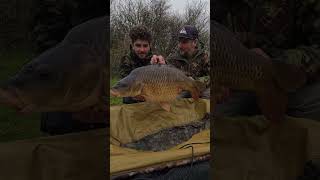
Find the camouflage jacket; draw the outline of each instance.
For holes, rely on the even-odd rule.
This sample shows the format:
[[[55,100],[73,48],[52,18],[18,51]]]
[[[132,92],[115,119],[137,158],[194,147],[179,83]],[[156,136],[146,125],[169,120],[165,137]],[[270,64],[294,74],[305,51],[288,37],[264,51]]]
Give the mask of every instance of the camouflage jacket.
[[[249,48],[260,48],[273,58],[277,58],[281,60],[302,65],[306,65],[308,71],[313,71],[313,66],[319,66],[320,60],[320,50],[319,46],[320,40],[320,1],[314,0],[304,0],[300,1],[296,0],[280,0],[276,1],[272,0],[242,0],[238,1],[228,0],[217,0],[215,5],[217,12],[213,15],[213,19],[223,24],[233,31],[244,44]]]
[[[150,65],[150,63],[152,55],[153,55],[151,49],[149,52],[146,57],[147,58],[142,59],[137,56],[131,49],[130,52],[121,58],[120,67],[119,72],[120,70],[120,78],[123,78],[129,74],[132,70],[143,66]]]
[[[187,76],[191,76],[194,79],[198,79],[201,77],[209,77],[210,63],[209,57],[208,53],[204,50],[200,48],[195,54],[193,57],[189,58],[184,57],[180,54],[178,49],[177,49],[166,58],[166,62],[182,70],[186,73]]]

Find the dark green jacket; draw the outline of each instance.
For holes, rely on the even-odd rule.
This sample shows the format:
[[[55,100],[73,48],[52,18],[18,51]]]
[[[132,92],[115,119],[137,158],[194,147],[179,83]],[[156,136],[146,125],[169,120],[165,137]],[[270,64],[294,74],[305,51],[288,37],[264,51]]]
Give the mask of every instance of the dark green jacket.
[[[142,59],[137,56],[131,49],[130,52],[121,58],[120,67],[120,78],[123,78],[129,74],[132,70],[143,66],[150,65],[150,63],[152,56],[153,55],[151,49],[149,52],[146,57],[147,58]]]
[[[209,76],[210,64],[209,56],[207,52],[203,49],[199,48],[193,57],[188,58],[183,56],[179,53],[179,49],[178,48],[166,58],[166,62],[182,70],[186,73],[187,76],[190,76],[196,79],[200,77]]]

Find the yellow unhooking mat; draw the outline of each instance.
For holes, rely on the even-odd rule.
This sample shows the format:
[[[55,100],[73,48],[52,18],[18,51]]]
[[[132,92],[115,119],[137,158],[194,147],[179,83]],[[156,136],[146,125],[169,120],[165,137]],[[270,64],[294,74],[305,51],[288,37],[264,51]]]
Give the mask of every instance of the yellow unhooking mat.
[[[124,144],[130,142],[140,139],[146,136],[157,132],[163,129],[171,128],[171,127],[184,125],[192,122],[197,121],[202,119],[206,113],[210,111],[210,101],[208,100],[201,99],[195,102],[191,99],[182,99],[175,101],[172,105],[172,112],[168,112],[164,110],[159,106],[154,105],[150,105],[146,103],[127,104],[119,106],[114,106],[110,107],[110,136],[113,143],[115,139],[120,141]]]
[[[210,101],[202,99],[198,101],[194,101],[191,99],[181,99],[176,101],[172,105],[173,112],[166,112],[158,106],[150,106],[146,103],[131,104],[111,107],[110,112],[110,142],[111,140],[110,149],[110,170],[111,176],[123,174],[130,172],[149,171],[144,168],[152,168],[156,166],[167,165],[171,163],[178,163],[178,161],[184,160],[189,161],[193,156],[199,158],[199,156],[210,155],[210,131],[206,130],[194,135],[190,140],[166,151],[157,152],[145,151],[138,151],[133,149],[123,148],[118,145],[121,143],[129,143],[133,141],[138,140],[148,135],[156,133],[161,130],[187,124],[201,120],[210,109]]]
[[[152,166],[161,166],[161,164],[168,164],[165,166],[171,166],[167,163],[178,163],[179,160],[185,160],[188,162],[192,162],[192,156],[197,157],[210,154],[210,130],[206,130],[195,135],[188,141],[182,144],[168,150],[164,151],[157,152],[145,151],[137,151],[132,149],[122,148],[118,146],[110,144],[110,156],[111,154],[110,163],[110,170],[111,176],[117,174],[124,174],[129,172],[133,172],[141,170],[141,172],[145,172],[149,171],[144,169],[147,167],[152,168]],[[192,148],[189,147],[192,146]]]

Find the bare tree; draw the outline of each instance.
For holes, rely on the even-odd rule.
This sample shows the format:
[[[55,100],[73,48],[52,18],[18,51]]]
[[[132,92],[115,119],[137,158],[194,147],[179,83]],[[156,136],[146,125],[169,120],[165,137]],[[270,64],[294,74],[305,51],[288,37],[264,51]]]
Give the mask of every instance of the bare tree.
[[[120,0],[118,1],[111,1],[111,19],[110,23],[111,31],[111,64],[113,65],[112,69],[116,70],[119,64],[120,58],[128,51],[130,42],[129,33],[130,30],[133,26],[141,24],[147,26],[151,32],[153,37],[152,46],[154,53],[160,54],[166,56],[173,51],[177,43],[177,35],[182,26],[186,24],[195,25],[199,30],[201,36],[200,40],[207,45],[209,37],[209,31],[208,27],[209,17],[208,12],[206,12],[206,4],[200,0],[188,4],[184,15],[181,15],[172,11],[168,0]]]
[[[205,47],[208,47],[209,39],[209,33],[210,31],[209,26],[210,28],[209,21],[210,21],[209,12],[208,12],[206,7],[210,5],[205,2],[200,0],[198,0],[196,1],[188,2],[187,7],[186,7],[184,16],[185,18],[185,24],[188,24],[193,25],[198,29],[199,33],[199,37],[200,41],[206,45]]]

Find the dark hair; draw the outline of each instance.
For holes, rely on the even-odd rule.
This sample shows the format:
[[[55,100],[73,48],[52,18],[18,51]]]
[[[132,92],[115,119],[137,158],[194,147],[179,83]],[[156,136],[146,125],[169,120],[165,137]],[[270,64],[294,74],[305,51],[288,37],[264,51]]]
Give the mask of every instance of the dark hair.
[[[136,40],[140,39],[138,40],[145,40],[149,42],[150,44],[152,40],[151,34],[147,28],[148,27],[146,27],[142,25],[138,25],[138,26],[133,27],[130,31],[129,35],[132,41],[133,44]]]

